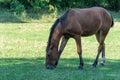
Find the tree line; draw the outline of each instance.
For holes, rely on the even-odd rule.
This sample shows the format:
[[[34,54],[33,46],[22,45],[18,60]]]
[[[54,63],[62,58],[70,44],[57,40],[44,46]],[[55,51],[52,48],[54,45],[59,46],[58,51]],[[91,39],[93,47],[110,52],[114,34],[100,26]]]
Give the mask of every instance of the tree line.
[[[120,9],[120,1],[118,0],[0,0],[0,6],[4,8],[8,8],[12,10],[13,11],[18,11],[18,13],[28,9],[33,9],[34,11],[38,11],[44,9],[54,11],[56,9],[62,10],[63,9],[73,8],[75,7],[80,8],[91,7],[96,6],[100,6],[106,8],[110,10],[119,11]]]

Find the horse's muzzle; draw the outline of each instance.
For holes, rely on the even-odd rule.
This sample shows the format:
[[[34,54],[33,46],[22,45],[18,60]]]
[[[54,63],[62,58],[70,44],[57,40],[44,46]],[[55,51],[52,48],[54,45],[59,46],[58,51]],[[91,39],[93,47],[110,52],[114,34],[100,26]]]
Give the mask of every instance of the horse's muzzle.
[[[50,69],[52,70],[56,67],[54,65],[50,64],[49,64],[45,67],[48,69]]]

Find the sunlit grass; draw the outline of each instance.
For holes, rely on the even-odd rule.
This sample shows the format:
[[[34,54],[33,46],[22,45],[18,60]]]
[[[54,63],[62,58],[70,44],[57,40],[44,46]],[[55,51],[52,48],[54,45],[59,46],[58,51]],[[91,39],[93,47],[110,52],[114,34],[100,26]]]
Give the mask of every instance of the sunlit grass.
[[[50,30],[48,30],[44,28],[43,29],[44,24],[35,23],[29,24],[31,23],[19,24],[13,24],[13,26],[10,22],[10,24],[5,24],[7,25],[1,24],[0,29],[0,36],[1,36],[0,38],[1,42],[0,40],[1,54],[4,55],[0,57],[7,57],[7,56],[11,57],[9,56],[14,57],[28,57],[26,56],[30,57],[29,55],[31,55],[31,57],[37,55],[35,56],[39,55],[37,54],[41,55],[41,50],[43,55],[44,54],[45,48],[47,41],[47,37],[45,36],[49,35],[45,33],[48,31]],[[46,27],[48,27],[47,25]],[[11,55],[12,54],[14,55]]]

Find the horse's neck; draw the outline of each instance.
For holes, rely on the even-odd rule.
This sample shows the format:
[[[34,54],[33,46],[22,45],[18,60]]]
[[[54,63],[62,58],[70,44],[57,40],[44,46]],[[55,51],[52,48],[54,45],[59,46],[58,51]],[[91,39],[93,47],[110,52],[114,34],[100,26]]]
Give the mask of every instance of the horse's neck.
[[[60,29],[59,28],[55,29],[55,30],[52,37],[51,43],[58,48],[59,42],[62,35]]]

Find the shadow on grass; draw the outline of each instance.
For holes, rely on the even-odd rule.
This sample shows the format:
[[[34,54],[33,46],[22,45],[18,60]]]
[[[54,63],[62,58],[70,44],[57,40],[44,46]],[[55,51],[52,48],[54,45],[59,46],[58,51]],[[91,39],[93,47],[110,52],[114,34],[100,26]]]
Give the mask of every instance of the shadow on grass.
[[[25,20],[21,19],[23,18],[18,18],[18,16],[16,16],[7,9],[0,9],[0,23],[22,23],[31,22],[28,20],[40,20],[40,19],[44,21],[45,22],[54,21],[54,19],[52,18],[54,18],[62,16],[60,15],[64,15],[62,14],[66,11],[65,10],[61,11],[61,10],[56,13],[49,12],[46,10],[42,10],[39,12],[34,13],[32,10],[30,10],[26,11]],[[115,22],[120,22],[120,14],[119,16],[120,13],[118,12],[109,12],[111,13],[113,17]],[[52,19],[53,19],[52,21],[51,19]]]
[[[0,9],[0,23],[24,23],[31,22],[31,19],[33,21],[37,21],[37,22],[41,19],[46,22],[49,21],[51,21],[52,18],[53,20],[54,15],[51,16],[50,14],[53,14],[51,13],[46,10],[45,10],[38,12],[35,13],[35,12],[29,10],[28,12],[27,10],[25,14],[24,12],[24,16],[20,15],[22,16],[15,15],[14,13],[10,12],[10,10],[6,9]],[[50,20],[49,19],[50,16]]]
[[[52,79],[57,80],[56,78],[59,78],[59,76],[62,75],[63,77],[60,77],[61,80],[64,76],[65,77],[67,78],[65,79],[72,78],[68,80],[70,80],[79,74],[81,78],[85,76],[83,75],[87,75],[87,80],[91,80],[91,76],[93,76],[93,79],[97,78],[97,79],[99,78],[99,80],[104,78],[105,76],[105,80],[115,80],[113,79],[120,80],[116,78],[120,78],[119,76],[120,72],[120,60],[116,60],[108,59],[105,66],[103,67],[97,66],[95,69],[91,68],[91,65],[94,60],[92,59],[84,59],[84,64],[85,62],[84,68],[85,69],[81,71],[77,69],[77,68],[79,61],[77,58],[71,58],[69,59],[61,58],[57,67],[55,70],[47,70],[44,65],[45,61],[45,58],[32,58],[28,59],[22,58],[1,58],[0,61],[0,80],[44,80],[44,79],[48,80],[49,78]],[[54,78],[53,76],[56,75],[56,77]],[[100,78],[98,77],[102,76],[102,78]],[[69,78],[68,75],[71,75]],[[66,75],[63,75],[64,74]]]
[[[11,13],[6,9],[0,9],[0,23],[26,23],[20,19],[12,13]]]
[[[0,9],[0,23],[25,23],[33,21],[33,22],[37,22],[41,21],[46,22],[53,22],[54,20],[54,18],[55,20],[57,16],[58,17],[64,13],[64,11],[61,11],[54,13],[55,12],[51,12],[46,9],[40,10],[42,11],[35,12],[31,9],[32,10],[26,10],[26,12],[22,13],[24,14],[20,16],[13,14],[15,13],[10,12],[10,10],[8,9]]]

